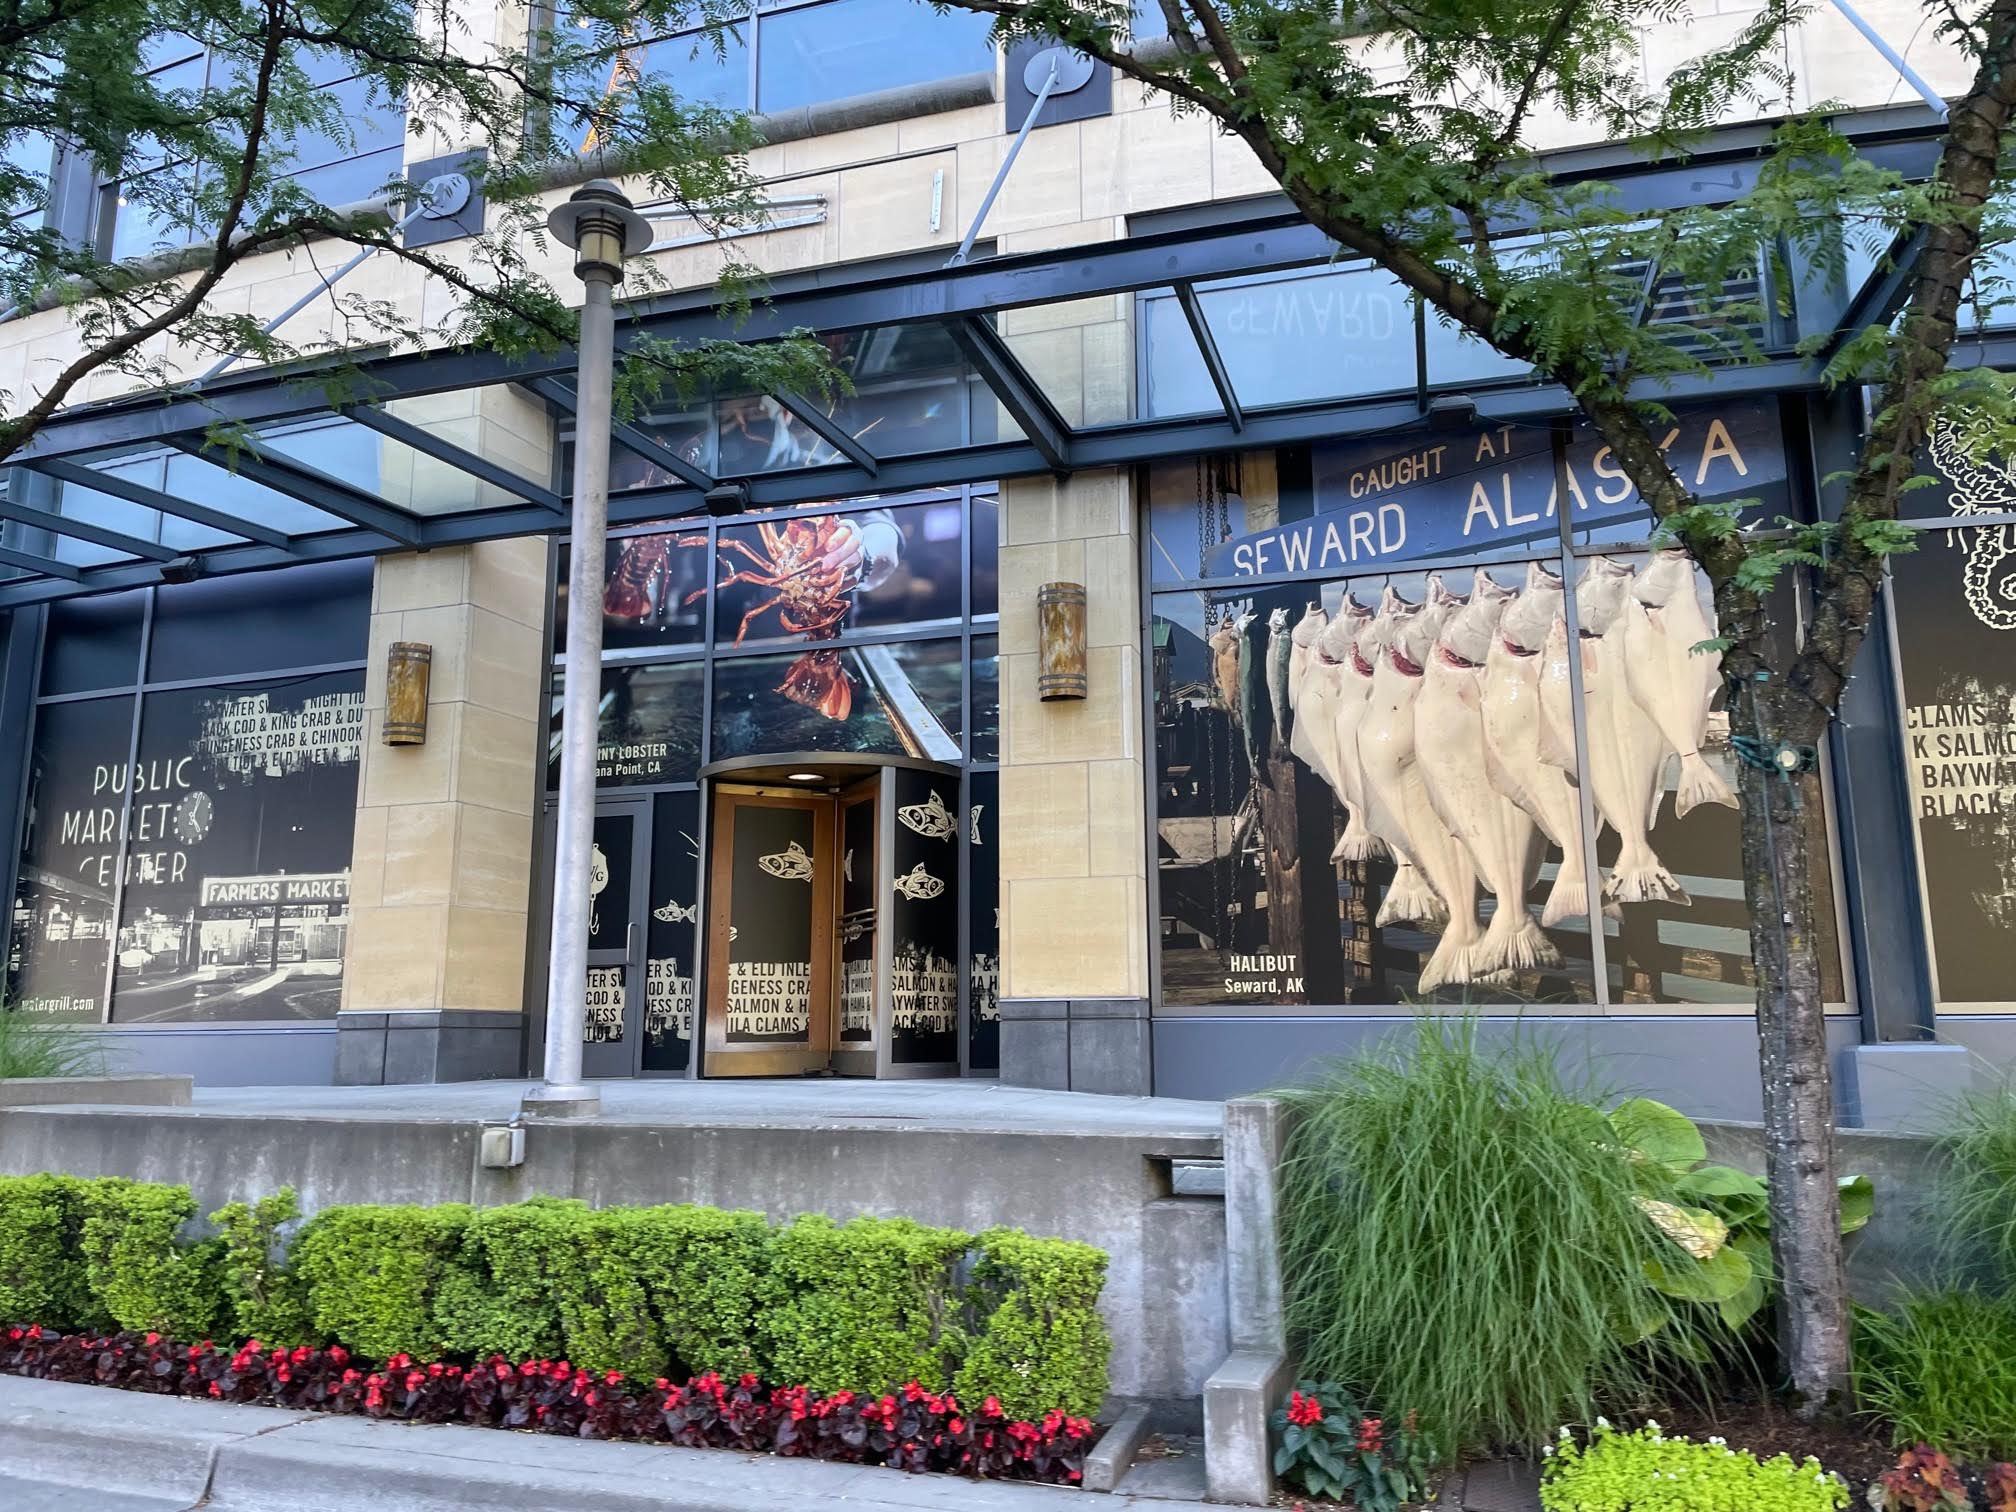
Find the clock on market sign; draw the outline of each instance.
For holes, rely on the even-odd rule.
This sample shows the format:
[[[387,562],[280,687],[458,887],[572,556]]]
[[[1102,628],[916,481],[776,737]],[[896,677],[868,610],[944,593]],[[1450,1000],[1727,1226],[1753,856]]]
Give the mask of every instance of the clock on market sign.
[[[180,843],[187,845],[198,844],[207,836],[214,818],[214,802],[209,794],[200,790],[186,793],[175,806],[172,821],[175,836]]]

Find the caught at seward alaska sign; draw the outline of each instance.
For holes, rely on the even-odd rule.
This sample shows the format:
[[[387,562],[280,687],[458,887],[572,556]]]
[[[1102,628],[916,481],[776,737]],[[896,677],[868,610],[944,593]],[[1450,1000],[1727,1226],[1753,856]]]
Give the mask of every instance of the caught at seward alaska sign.
[[[1544,425],[1485,425],[1454,433],[1419,430],[1404,435],[1329,443],[1312,448],[1313,514],[1224,540],[1206,553],[1206,577],[1233,578],[1308,571],[1333,574],[1530,545],[1551,549],[1558,536],[1556,482],[1550,430]],[[1660,430],[1661,444],[1684,485],[1703,500],[1744,499],[1748,517],[1769,519],[1788,511],[1784,446],[1775,403],[1764,401],[1679,410]],[[1578,423],[1566,458],[1566,490],[1577,535],[1640,545],[1653,528],[1649,515],[1616,459],[1587,426]]]

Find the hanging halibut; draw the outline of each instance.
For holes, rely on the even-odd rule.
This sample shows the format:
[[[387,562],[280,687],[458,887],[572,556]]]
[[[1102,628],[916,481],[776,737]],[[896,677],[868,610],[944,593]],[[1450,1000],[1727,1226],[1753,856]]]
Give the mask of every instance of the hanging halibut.
[[[1529,815],[1547,841],[1562,850],[1563,859],[1540,916],[1546,928],[1587,913],[1588,900],[1577,789],[1565,770],[1542,759],[1540,750],[1542,674],[1548,662],[1544,653],[1557,625],[1563,633],[1554,642],[1562,658],[1562,685],[1566,687],[1564,593],[1560,576],[1539,562],[1529,564],[1525,586],[1517,601],[1507,607],[1485,661],[1482,712],[1488,775],[1495,788]]]
[[[1269,616],[1265,676],[1271,710],[1275,747],[1287,749],[1292,712],[1289,687],[1289,675],[1292,647],[1287,607],[1276,607]]]
[[[1688,904],[1691,899],[1653,852],[1647,835],[1660,795],[1667,743],[1657,727],[1630,695],[1626,663],[1630,618],[1645,611],[1631,593],[1633,569],[1605,558],[1590,559],[1577,590],[1578,615],[1582,626],[1591,790],[1596,809],[1620,838],[1620,854],[1604,884],[1604,896],[1622,902],[1667,901]]]
[[[1290,708],[1296,710],[1299,718],[1302,679],[1313,656],[1315,643],[1327,624],[1327,616],[1319,601],[1313,600],[1308,602],[1304,613],[1292,631],[1288,683]]]
[[[1737,799],[1700,752],[1719,675],[1719,655],[1690,649],[1715,636],[1697,596],[1695,568],[1685,551],[1660,550],[1635,584],[1632,595],[1644,612],[1625,615],[1625,670],[1632,699],[1660,730],[1665,742],[1680,758],[1674,813],[1681,818],[1702,802],[1737,808]]]
[[[1375,923],[1447,920],[1445,933],[1419,983],[1423,991],[1455,978],[1450,972],[1466,964],[1478,934],[1474,914],[1465,919],[1461,907],[1475,883],[1461,850],[1434,816],[1415,762],[1414,706],[1422,688],[1425,665],[1441,627],[1461,601],[1447,591],[1438,575],[1430,575],[1427,599],[1420,605],[1406,605],[1395,596],[1387,630],[1384,652],[1376,666],[1358,739],[1370,828],[1396,855],[1410,861],[1417,872],[1405,893],[1398,874]]]
[[[1332,852],[1331,861],[1365,861],[1388,854],[1388,845],[1370,830],[1366,820],[1367,803],[1357,739],[1365,717],[1375,666],[1384,650],[1385,629],[1369,610],[1346,595],[1346,612],[1319,643],[1319,659],[1327,664],[1336,687],[1329,745],[1335,772],[1334,784],[1348,814],[1347,825]],[[1410,865],[1408,887],[1419,891]]]
[[[1525,898],[1538,869],[1541,841],[1532,816],[1508,798],[1491,779],[1492,760],[1484,728],[1485,665],[1515,594],[1479,569],[1468,602],[1445,622],[1427,669],[1415,713],[1417,761],[1432,808],[1497,901],[1493,916],[1456,981],[1474,980],[1495,972],[1561,965],[1561,956],[1529,913]],[[1475,913],[1474,895],[1461,900],[1446,898],[1453,912]]]
[[[1310,676],[1316,665],[1318,644],[1330,621],[1319,604],[1312,602],[1292,633],[1290,668],[1290,705],[1295,714],[1289,736],[1289,752],[1326,781],[1335,783],[1324,752],[1313,738],[1314,730],[1310,715],[1316,695]]]

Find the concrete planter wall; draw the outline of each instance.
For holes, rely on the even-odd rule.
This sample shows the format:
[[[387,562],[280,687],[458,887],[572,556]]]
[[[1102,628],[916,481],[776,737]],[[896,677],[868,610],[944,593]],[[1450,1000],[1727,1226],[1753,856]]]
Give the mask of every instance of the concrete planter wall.
[[[144,1106],[188,1106],[191,1101],[193,1078],[187,1075],[139,1074],[51,1078],[0,1078],[0,1107],[27,1107],[63,1105]]]

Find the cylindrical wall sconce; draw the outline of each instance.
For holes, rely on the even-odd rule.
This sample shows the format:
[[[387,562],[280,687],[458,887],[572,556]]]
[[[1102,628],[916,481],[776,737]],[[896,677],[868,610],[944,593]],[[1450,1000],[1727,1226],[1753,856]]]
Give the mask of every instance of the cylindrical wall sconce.
[[[425,643],[397,642],[388,651],[385,710],[382,737],[386,745],[423,745],[426,739],[431,668],[431,646]]]
[[[1038,592],[1039,665],[1038,688],[1041,701],[1081,700],[1087,697],[1086,612],[1086,588],[1076,582],[1053,582],[1042,585]]]

